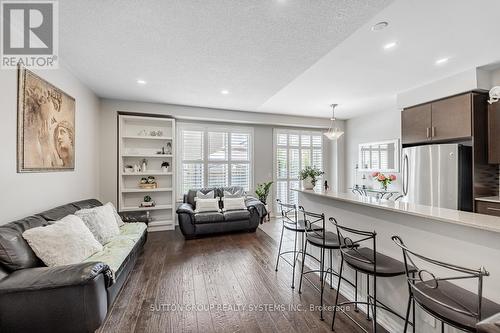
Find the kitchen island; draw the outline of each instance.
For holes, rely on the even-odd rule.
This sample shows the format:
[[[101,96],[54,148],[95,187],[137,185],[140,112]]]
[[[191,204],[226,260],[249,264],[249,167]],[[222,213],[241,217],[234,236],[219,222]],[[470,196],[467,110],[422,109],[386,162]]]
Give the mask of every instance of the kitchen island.
[[[492,216],[393,201],[384,200],[348,193],[308,190],[298,190],[299,204],[309,211],[325,214],[327,230],[335,231],[334,225],[328,221],[328,217],[335,217],[339,224],[358,229],[377,232],[377,251],[402,261],[402,250],[391,241],[391,236],[396,235],[400,236],[409,248],[420,254],[442,261],[472,268],[484,267],[492,274],[484,280],[484,297],[500,304],[500,218]],[[382,301],[403,314],[408,295],[405,277],[378,279],[378,295]],[[430,332],[439,331],[434,320],[417,308],[417,324],[420,331]],[[401,321],[380,311],[379,315],[380,323],[392,332],[402,332]],[[477,283],[461,281],[460,286],[477,293]],[[352,289],[343,284],[340,292],[350,299],[354,298]],[[449,272],[426,266],[422,266],[442,277],[449,276]],[[354,274],[348,270],[347,275],[352,282]],[[338,264],[340,259],[338,252],[333,261]],[[360,297],[366,293],[366,285],[363,285]]]

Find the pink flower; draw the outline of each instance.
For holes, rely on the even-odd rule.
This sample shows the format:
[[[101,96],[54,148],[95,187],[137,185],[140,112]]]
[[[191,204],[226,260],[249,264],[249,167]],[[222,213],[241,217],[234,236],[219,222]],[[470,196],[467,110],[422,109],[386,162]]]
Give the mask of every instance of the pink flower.
[[[379,174],[379,172],[373,172],[372,175],[372,177],[377,177]]]
[[[386,178],[383,174],[379,173],[381,174],[378,174],[377,179],[380,181],[385,181],[386,179]]]
[[[395,181],[397,178],[395,175],[391,174],[389,178],[390,178],[391,181]]]

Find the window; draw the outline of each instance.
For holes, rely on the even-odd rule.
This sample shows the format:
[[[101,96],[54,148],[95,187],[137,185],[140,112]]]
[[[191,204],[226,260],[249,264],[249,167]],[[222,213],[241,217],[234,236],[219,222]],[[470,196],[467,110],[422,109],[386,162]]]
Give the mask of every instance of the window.
[[[177,188],[180,196],[192,188],[230,186],[241,186],[248,192],[252,183],[253,161],[253,129],[242,127],[179,123],[178,128],[178,150],[179,154],[178,181]]]
[[[274,129],[274,136],[275,150],[274,148],[275,163],[274,178],[275,184],[274,188],[276,198],[288,203],[298,203],[297,192],[291,190],[300,188],[299,171],[307,166],[316,166],[323,171],[323,137],[321,132],[301,131],[296,130]],[[321,187],[321,178],[317,185]]]

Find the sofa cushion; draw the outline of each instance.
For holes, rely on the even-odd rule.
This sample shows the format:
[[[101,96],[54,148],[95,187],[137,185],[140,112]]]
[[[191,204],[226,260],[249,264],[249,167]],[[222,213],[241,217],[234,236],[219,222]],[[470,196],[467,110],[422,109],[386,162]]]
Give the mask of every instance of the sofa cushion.
[[[39,216],[31,216],[20,220],[3,225],[0,228],[0,263],[10,271],[35,267],[43,266],[43,264],[36,255],[26,241],[22,236],[22,233],[27,230],[33,228],[47,225],[51,223]]]
[[[78,209],[77,207],[72,204],[65,204],[67,205],[60,206],[43,212],[36,215],[42,216],[45,220],[50,221],[55,221],[59,220],[68,215],[74,214]]]
[[[213,223],[218,222],[222,222],[224,219],[222,214],[218,212],[207,212],[205,213],[198,213],[194,215],[194,222],[197,224]]]
[[[102,251],[96,253],[83,261],[88,262],[102,262],[108,265],[115,275],[119,275],[128,257],[136,244],[140,239],[144,233],[147,227],[145,223],[125,223],[120,229],[120,234],[114,237],[103,247]]]
[[[47,226],[32,228],[23,233],[23,237],[28,243],[39,258],[49,267],[76,264],[81,262],[88,257],[97,252],[102,250],[102,246],[94,237],[90,231],[80,218],[75,215],[69,215]]]
[[[76,201],[78,202],[73,202],[72,205],[73,205],[79,209],[83,209],[92,208],[100,206],[102,206],[102,204],[99,200],[95,199],[85,199],[87,200]]]
[[[248,220],[250,217],[250,212],[247,210],[235,210],[231,211],[228,211],[224,212],[223,216],[225,221],[229,221]]]

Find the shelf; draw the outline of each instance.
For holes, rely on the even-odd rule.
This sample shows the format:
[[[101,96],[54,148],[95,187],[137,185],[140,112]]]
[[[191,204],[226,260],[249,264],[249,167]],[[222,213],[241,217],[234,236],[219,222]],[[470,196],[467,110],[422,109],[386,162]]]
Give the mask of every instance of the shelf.
[[[123,176],[151,176],[155,175],[162,176],[166,176],[173,175],[173,172],[152,171],[151,171],[147,172],[135,172],[131,173],[123,172],[120,174]]]
[[[119,211],[122,212],[141,211],[150,211],[161,210],[172,209],[172,205],[157,205],[153,207],[124,207]]]
[[[122,157],[125,158],[131,157],[154,158],[170,158],[174,155],[170,154],[123,154]]]
[[[148,223],[148,227],[164,226],[167,225],[174,225],[174,221],[172,220],[156,220]]]
[[[156,124],[159,122],[167,122],[172,123],[174,122],[174,118],[154,117],[145,116],[127,115],[123,115],[119,116],[126,122],[128,123],[147,122],[153,122]]]
[[[122,188],[122,193],[135,193],[154,192],[171,192],[172,190],[172,188],[155,188],[151,189],[133,188],[124,188],[123,190]]]
[[[136,139],[153,140],[172,140],[172,137],[160,136],[126,136],[122,136],[122,138],[127,139]]]

